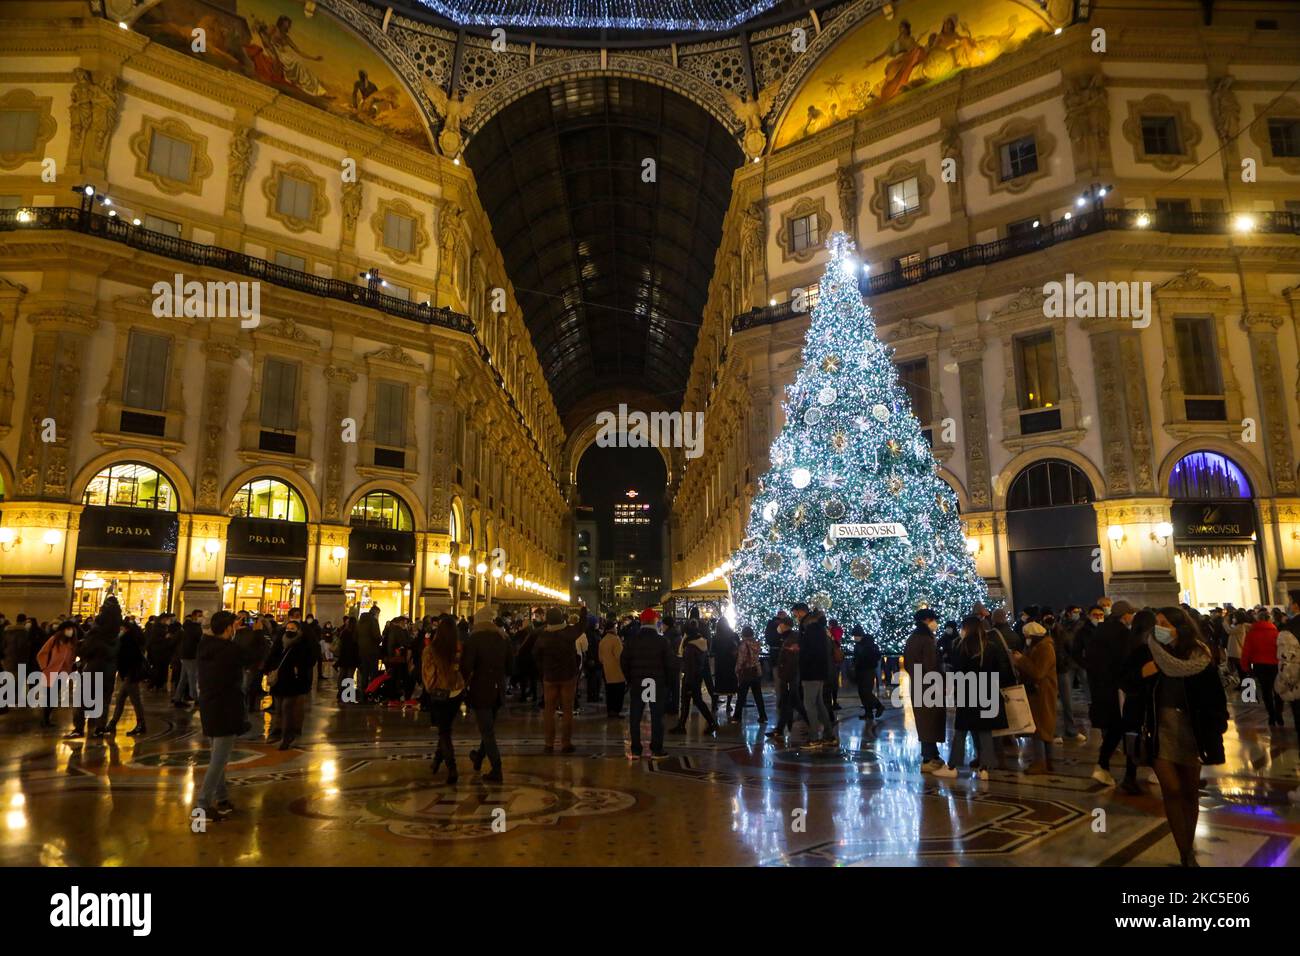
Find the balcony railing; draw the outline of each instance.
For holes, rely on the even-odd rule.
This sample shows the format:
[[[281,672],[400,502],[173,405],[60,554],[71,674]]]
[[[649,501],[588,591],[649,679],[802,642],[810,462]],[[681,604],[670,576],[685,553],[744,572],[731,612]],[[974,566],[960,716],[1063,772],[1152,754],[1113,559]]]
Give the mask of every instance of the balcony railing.
[[[27,230],[67,230],[95,236],[194,265],[215,268],[304,293],[375,309],[389,315],[474,335],[475,327],[470,317],[443,307],[438,308],[397,298],[368,287],[339,279],[324,278],[221,247],[202,244],[146,229],[123,219],[69,207],[28,207],[15,210],[0,211],[0,233]]]
[[[1023,234],[944,253],[888,272],[861,277],[859,284],[863,295],[868,296],[893,291],[969,268],[988,265],[1031,253],[1096,232],[1112,230],[1152,231],[1179,234],[1223,235],[1240,231],[1238,221],[1240,214],[1160,210],[1109,209],[1098,207],[1079,215],[1057,221]],[[1250,232],[1300,235],[1300,214],[1286,211],[1250,213]],[[733,333],[793,318],[796,314],[790,301],[772,306],[759,307],[735,317],[732,323]]]

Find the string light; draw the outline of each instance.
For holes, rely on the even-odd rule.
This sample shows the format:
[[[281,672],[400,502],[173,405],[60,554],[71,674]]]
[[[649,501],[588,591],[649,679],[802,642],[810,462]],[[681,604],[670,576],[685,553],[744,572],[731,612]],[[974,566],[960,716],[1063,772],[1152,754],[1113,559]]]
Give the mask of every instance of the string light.
[[[779,0],[534,0],[526,5],[510,0],[419,0],[422,4],[437,14],[461,25],[565,28],[706,31],[722,31],[729,30],[778,4]]]

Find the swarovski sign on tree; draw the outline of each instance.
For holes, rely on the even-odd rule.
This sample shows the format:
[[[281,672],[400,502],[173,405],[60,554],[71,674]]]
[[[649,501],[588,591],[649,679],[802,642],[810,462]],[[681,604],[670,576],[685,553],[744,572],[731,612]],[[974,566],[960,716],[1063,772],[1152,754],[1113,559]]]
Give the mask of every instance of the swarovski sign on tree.
[[[937,473],[936,463],[892,362],[892,350],[877,339],[873,317],[858,288],[859,263],[851,240],[838,232],[829,241],[830,258],[812,314],[800,371],[786,393],[786,423],[770,450],[770,468],[760,481],[741,549],[732,557],[731,589],[739,619],[760,628],[776,610],[803,599],[846,625],[859,624],[888,650],[900,650],[919,608],[932,607],[942,620],[958,620],[988,598],[985,585],[966,549],[955,493]]]

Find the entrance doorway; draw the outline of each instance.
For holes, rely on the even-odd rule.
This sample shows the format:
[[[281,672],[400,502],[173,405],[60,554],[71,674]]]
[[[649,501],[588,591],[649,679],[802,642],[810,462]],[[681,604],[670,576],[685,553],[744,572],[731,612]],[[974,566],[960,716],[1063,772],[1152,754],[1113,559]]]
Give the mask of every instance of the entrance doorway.
[[[1180,601],[1203,611],[1216,606],[1251,607],[1261,602],[1265,593],[1258,550],[1257,520],[1251,485],[1243,470],[1227,456],[1211,451],[1198,451],[1185,456],[1173,468],[1170,479],[1176,567]]]
[[[1075,603],[1086,608],[1103,594],[1104,582],[1097,559],[1098,541],[1093,487],[1084,472],[1066,461],[1051,459],[1033,463],[1020,472],[1013,481],[1007,497],[1007,520],[1012,598],[1018,609],[1028,605],[1049,606],[1057,611]]]

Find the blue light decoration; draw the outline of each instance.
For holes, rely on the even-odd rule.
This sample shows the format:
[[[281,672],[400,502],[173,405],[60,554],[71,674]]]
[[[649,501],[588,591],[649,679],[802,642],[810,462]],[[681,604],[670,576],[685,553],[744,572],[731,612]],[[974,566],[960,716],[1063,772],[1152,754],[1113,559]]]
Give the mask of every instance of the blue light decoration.
[[[1172,497],[1182,499],[1215,499],[1252,498],[1250,482],[1240,467],[1230,459],[1219,453],[1207,451],[1189,453],[1177,462],[1172,470],[1170,478],[1170,493]]]
[[[738,622],[760,630],[776,611],[801,600],[817,606],[848,629],[859,623],[888,652],[899,652],[914,626],[914,611],[929,607],[943,620],[961,620],[977,602],[988,604],[987,588],[966,546],[955,493],[943,479],[892,362],[892,350],[877,339],[874,319],[857,286],[861,271],[851,238],[838,232],[829,239],[830,261],[821,281],[802,356],[802,367],[786,391],[784,427],[769,451],[771,466],[759,483],[741,548],[733,555],[730,585]],[[832,537],[832,525],[900,525],[906,536]]]
[[[541,28],[694,31],[713,32],[730,30],[777,4],[780,0],[533,0],[527,4],[512,0],[418,0],[437,14],[458,24],[493,27],[516,26]]]

